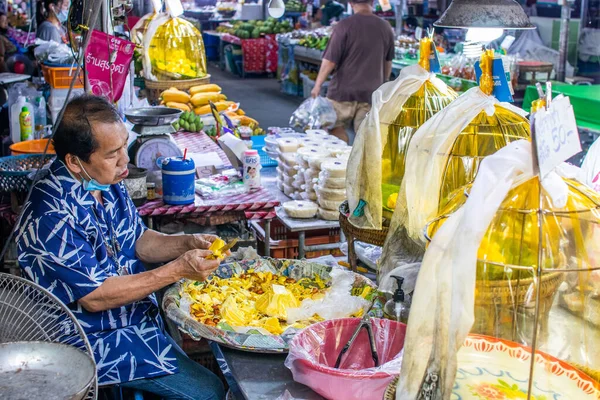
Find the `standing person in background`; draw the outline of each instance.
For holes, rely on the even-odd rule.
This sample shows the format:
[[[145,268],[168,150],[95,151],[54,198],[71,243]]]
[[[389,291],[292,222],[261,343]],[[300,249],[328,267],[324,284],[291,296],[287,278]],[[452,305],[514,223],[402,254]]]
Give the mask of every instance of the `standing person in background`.
[[[47,41],[53,41],[59,43],[68,43],[66,30],[63,24],[68,20],[68,0],[40,0],[37,4],[37,21],[38,25],[36,33],[37,38]]]
[[[17,51],[16,46],[10,40],[8,36],[8,29],[9,27],[7,15],[0,11],[0,72],[7,72],[8,70],[6,66],[6,59]]]
[[[328,45],[325,51],[316,84],[311,94],[313,98],[319,96],[323,84],[332,72],[333,77],[329,85],[327,97],[332,103],[336,111],[337,117],[337,122],[331,133],[342,140],[349,141],[345,128],[351,125],[356,133],[371,107],[371,94],[390,78],[395,50],[394,43],[394,35],[391,25],[373,14],[373,0],[351,0],[351,5],[355,14],[335,25]]]

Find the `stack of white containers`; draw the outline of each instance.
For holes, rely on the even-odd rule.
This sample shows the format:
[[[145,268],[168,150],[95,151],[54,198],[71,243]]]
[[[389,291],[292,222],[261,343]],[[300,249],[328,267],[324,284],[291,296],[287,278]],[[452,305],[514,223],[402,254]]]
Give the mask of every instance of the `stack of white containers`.
[[[337,220],[339,216],[339,206],[346,199],[345,184],[347,162],[351,149],[346,143],[328,134],[324,131],[308,131],[305,138],[283,138],[278,140],[279,157],[278,176],[277,182],[280,189],[289,197],[296,200],[305,200],[318,202],[319,208],[318,217],[327,220]]]

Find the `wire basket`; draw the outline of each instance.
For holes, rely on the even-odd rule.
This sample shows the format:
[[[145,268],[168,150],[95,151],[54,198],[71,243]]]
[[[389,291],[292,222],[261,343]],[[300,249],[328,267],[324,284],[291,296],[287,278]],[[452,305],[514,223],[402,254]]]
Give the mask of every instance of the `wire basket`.
[[[44,155],[42,154],[33,154],[29,155],[11,156],[0,158],[0,192],[27,192],[32,182],[27,176],[35,169],[39,169],[49,162],[54,159],[55,155],[51,154]]]
[[[25,341],[32,342],[36,341],[60,343],[71,345],[89,355],[93,358],[93,351],[85,333],[74,315],[58,298],[40,286],[28,280],[8,274],[0,273],[0,343],[6,343],[18,341]],[[92,400],[97,398],[97,377],[89,389],[85,399]]]

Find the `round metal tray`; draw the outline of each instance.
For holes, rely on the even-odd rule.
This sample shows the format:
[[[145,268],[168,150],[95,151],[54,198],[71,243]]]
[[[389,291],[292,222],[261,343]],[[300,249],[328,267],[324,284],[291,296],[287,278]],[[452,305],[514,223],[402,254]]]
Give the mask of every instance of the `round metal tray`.
[[[0,392],[3,398],[12,399],[27,399],[31,400],[44,399],[59,399],[79,400],[84,398],[93,382],[96,375],[96,367],[94,361],[89,355],[74,347],[66,344],[47,342],[12,342],[0,344]]]
[[[156,126],[167,125],[177,121],[182,113],[182,111],[177,109],[166,107],[156,106],[158,107],[147,107],[128,110],[125,114],[127,120],[133,124],[145,126]]]

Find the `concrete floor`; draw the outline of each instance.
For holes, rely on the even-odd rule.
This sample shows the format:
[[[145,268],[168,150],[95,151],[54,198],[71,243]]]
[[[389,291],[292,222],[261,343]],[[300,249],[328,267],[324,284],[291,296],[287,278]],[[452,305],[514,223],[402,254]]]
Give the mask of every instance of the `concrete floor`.
[[[281,92],[278,80],[274,78],[268,78],[267,75],[254,75],[247,78],[243,79],[232,74],[221,70],[215,65],[209,63],[208,70],[211,75],[211,82],[221,86],[228,99],[240,103],[241,108],[251,117],[257,120],[263,129],[273,126],[288,126],[291,115],[303,100],[301,97],[288,95]]]

